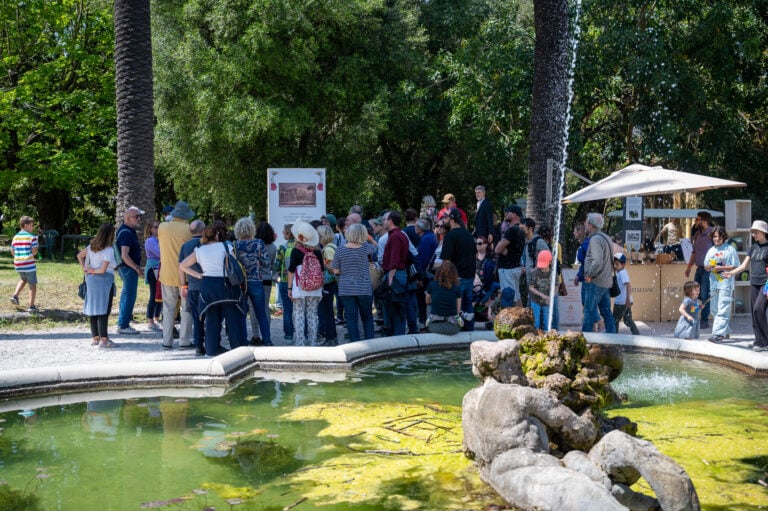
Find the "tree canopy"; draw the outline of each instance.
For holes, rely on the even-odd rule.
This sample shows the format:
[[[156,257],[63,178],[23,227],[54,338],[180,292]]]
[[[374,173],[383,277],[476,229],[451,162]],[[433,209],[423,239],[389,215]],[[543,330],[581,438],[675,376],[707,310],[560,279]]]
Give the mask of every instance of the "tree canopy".
[[[473,186],[484,183],[496,207],[527,194],[534,85],[534,0],[465,0],[424,2],[419,0],[167,0],[151,2],[155,101],[155,188],[158,201],[187,200],[203,215],[265,214],[267,167],[327,167],[328,210],[341,213],[355,202],[374,212],[387,207],[417,206],[423,194],[455,193],[462,207],[474,203]],[[749,182],[750,189],[707,192],[702,205],[735,196],[752,198],[755,216],[766,216],[760,193],[766,186],[768,93],[768,8],[751,0],[598,2],[584,1],[567,166],[596,180],[629,163],[640,162]],[[0,194],[4,213],[29,213],[30,196],[48,227],[63,227],[68,217],[83,223],[111,216],[117,189],[113,5],[103,0],[32,1],[0,4]]]

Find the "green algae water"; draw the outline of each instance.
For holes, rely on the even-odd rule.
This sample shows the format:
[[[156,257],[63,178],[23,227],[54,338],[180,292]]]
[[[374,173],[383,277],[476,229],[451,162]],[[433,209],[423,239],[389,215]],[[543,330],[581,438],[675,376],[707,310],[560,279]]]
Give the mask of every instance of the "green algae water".
[[[158,397],[102,400],[27,409],[22,402],[0,416],[0,510],[9,508],[13,500],[27,499],[19,510],[121,510],[144,509],[202,510],[481,510],[499,501],[479,480],[473,466],[461,453],[461,399],[476,383],[465,350],[379,360],[338,377],[338,381],[279,382],[256,378],[245,381],[221,398],[188,398]],[[608,413],[625,415],[638,422],[640,435],[677,460],[693,478],[704,509],[763,509],[768,503],[768,490],[756,483],[768,460],[767,380],[750,378],[710,364],[631,354],[616,387],[630,396],[627,404]]]
[[[660,451],[674,459],[686,470],[695,485],[703,509],[712,511],[768,509],[768,489],[763,485],[768,479],[768,379],[751,377],[732,369],[700,361],[674,359],[652,355],[625,354],[625,370],[612,385],[618,392],[627,394],[628,400],[622,406],[608,411],[608,415],[623,415],[638,423],[638,436],[653,442]],[[644,492],[652,493],[647,485]]]
[[[261,379],[248,379],[221,398],[175,398],[165,397],[94,401],[26,410],[22,402],[15,410],[0,414],[0,510],[9,491],[36,499],[38,507],[23,506],[19,509],[64,510],[130,510],[134,509],[237,510],[325,509],[329,510],[480,509],[499,500],[479,480],[471,463],[461,454],[461,400],[466,391],[476,385],[466,351],[403,357],[378,361],[338,376],[340,381],[283,383]]]

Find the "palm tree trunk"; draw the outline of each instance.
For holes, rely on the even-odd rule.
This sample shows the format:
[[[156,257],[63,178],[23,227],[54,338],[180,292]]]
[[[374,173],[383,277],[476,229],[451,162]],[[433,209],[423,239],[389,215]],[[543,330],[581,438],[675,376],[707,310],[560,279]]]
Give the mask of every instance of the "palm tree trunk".
[[[531,217],[539,224],[546,224],[553,227],[554,217],[554,209],[546,210],[547,183],[547,159],[555,160],[554,170],[565,164],[562,154],[565,142],[563,138],[568,97],[567,86],[569,55],[568,6],[567,0],[534,0],[534,16],[536,37],[535,46],[532,115],[530,141],[527,216]],[[557,187],[556,175],[553,175],[552,186]]]
[[[117,134],[118,188],[116,202],[116,215],[119,222],[126,207],[134,205],[146,211],[149,219],[154,218],[154,148],[153,80],[150,11],[150,0],[114,0]]]

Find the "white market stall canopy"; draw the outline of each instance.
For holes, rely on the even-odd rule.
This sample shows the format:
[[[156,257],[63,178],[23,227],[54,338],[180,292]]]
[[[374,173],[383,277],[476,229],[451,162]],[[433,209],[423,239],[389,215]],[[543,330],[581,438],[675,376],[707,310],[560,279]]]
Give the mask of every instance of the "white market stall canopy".
[[[660,167],[651,167],[639,164],[634,164],[614,172],[607,177],[584,188],[562,199],[563,204],[625,197],[671,193],[689,192],[696,193],[704,190],[730,187],[746,187],[745,183],[667,169]]]
[[[724,212],[702,209],[673,209],[669,208],[659,209],[647,208],[643,210],[643,216],[646,218],[695,218],[700,211],[706,211],[710,213],[713,218],[725,217]],[[617,217],[623,217],[624,211],[622,210],[608,212],[607,216],[612,218]]]

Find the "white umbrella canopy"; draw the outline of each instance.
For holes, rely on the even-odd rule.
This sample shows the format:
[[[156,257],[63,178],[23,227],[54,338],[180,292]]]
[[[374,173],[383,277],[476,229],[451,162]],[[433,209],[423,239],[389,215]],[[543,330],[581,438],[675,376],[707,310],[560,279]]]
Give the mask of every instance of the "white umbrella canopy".
[[[667,169],[660,167],[651,167],[639,164],[634,164],[614,172],[607,177],[584,188],[562,199],[563,204],[623,197],[685,192],[699,192],[704,190],[728,187],[746,187],[745,183]]]

